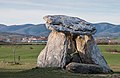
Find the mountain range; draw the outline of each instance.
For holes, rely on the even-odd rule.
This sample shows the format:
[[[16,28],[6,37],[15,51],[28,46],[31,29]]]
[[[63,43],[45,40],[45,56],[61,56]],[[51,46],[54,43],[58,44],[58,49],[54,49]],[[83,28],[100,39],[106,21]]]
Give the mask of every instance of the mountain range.
[[[0,25],[0,32],[14,33],[19,34],[27,35],[40,36],[48,36],[50,32],[51,31],[47,29],[45,25],[46,24],[36,24],[38,25],[31,24],[17,25],[13,25],[9,26],[1,24]]]
[[[108,23],[97,23],[92,25],[95,26],[97,30],[96,34],[95,35],[95,36],[100,37],[120,37],[120,25],[116,25]]]
[[[51,31],[50,30],[46,28],[45,24],[40,24],[34,25],[36,24],[30,24],[16,25],[12,25],[8,26],[3,24],[0,24],[0,33],[6,32],[7,33],[11,33],[22,34],[27,35],[42,36],[48,36]],[[97,33],[93,36],[102,37],[120,37],[120,25],[116,25],[108,23],[96,23],[92,25],[95,26],[97,30]]]

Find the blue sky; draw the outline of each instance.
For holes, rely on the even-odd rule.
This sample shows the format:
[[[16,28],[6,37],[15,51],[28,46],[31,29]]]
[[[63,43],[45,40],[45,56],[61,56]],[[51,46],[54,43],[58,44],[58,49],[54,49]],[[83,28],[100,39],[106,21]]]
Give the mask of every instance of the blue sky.
[[[44,23],[43,16],[48,15],[52,15],[56,14],[57,15],[61,15],[76,16],[92,23],[107,22],[115,24],[120,24],[120,0],[0,0],[0,23],[9,25],[16,24],[21,24],[30,23],[37,24]]]

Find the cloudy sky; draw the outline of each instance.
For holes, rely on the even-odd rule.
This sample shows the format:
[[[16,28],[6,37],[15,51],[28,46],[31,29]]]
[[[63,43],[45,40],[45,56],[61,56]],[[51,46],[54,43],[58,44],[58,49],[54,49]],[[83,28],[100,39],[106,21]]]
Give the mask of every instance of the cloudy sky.
[[[107,22],[115,24],[120,24],[120,0],[0,0],[0,23],[3,24],[11,25],[14,24],[21,24],[30,23],[37,24],[44,23],[43,16],[50,14],[51,15],[57,14],[57,15],[61,14],[63,15],[76,16],[92,23]]]

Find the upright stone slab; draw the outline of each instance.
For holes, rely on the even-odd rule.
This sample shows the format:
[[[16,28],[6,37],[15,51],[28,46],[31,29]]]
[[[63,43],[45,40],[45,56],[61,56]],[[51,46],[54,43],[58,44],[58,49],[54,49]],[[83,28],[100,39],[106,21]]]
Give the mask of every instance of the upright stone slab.
[[[38,67],[61,67],[65,66],[66,59],[65,59],[67,51],[67,39],[64,33],[60,32],[52,31],[49,36],[47,45],[46,46],[42,51],[38,57],[38,62],[37,60],[38,64]]]
[[[76,39],[77,49],[79,54],[81,58],[82,63],[87,64],[94,64],[98,65],[102,67],[104,72],[106,73],[107,72],[111,72],[111,71],[108,65],[107,64],[107,63],[101,53],[98,47],[97,48],[97,44],[95,42],[93,37],[91,36],[84,35],[86,36],[82,37],[78,36]]]
[[[52,31],[49,36],[48,39],[47,45],[45,47],[40,53],[39,57],[38,55],[37,66],[40,67],[60,67],[62,68],[67,67],[67,69],[69,69],[68,67],[75,67],[73,66],[66,66],[69,65],[74,62],[75,62],[74,64],[75,66],[83,66],[89,64],[84,68],[89,69],[91,68],[86,68],[91,66],[91,64],[100,66],[103,70],[103,73],[107,73],[111,72],[111,70],[107,64],[104,58],[101,54],[96,44],[92,35],[93,34],[95,34],[96,30],[96,28],[92,26],[92,24],[81,19],[76,17],[72,17],[63,15],[47,15],[49,16],[45,16],[44,19],[46,22],[46,27]],[[81,63],[80,65],[76,65],[75,64],[78,64]],[[81,70],[81,67],[77,67],[80,68]],[[97,68],[96,71],[97,73]],[[90,66],[88,65],[90,64]],[[71,69],[73,68],[69,68]]]

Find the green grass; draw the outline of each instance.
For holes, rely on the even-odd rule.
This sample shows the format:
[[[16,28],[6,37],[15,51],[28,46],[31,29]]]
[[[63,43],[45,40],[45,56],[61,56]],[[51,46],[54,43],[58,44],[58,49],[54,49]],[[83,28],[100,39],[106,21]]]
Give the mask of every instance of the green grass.
[[[118,54],[114,54],[110,52],[107,52],[106,49],[118,49],[116,50],[120,51],[120,45],[99,45],[99,48],[102,53],[102,54],[106,60],[109,66],[116,72],[120,72],[120,53]]]
[[[57,69],[47,68],[46,69],[42,68],[40,69],[34,69],[28,70],[17,72],[10,72],[8,71],[4,73],[5,72],[1,72],[0,75],[1,78],[119,78],[120,76],[119,74],[85,74],[71,73],[64,70]]]
[[[116,77],[114,78],[119,78],[120,76],[120,54],[113,54],[109,52],[106,52],[106,49],[109,48],[115,48],[120,51],[120,45],[99,45],[99,47],[103,55],[107,61],[109,66],[114,70],[115,74],[81,74],[71,73],[64,70],[48,68],[35,69],[36,65],[37,56],[38,56],[40,52],[44,47],[44,45],[26,45],[18,46],[16,49],[16,61],[21,63],[17,65],[15,65],[10,62],[13,62],[13,52],[12,50],[13,46],[4,45],[0,45],[0,78],[79,78],[77,77],[84,78],[82,77],[87,78],[88,78],[89,75],[89,78],[106,78],[110,77],[112,78]],[[17,57],[20,56],[21,58],[19,62],[17,58]],[[32,46],[32,50],[31,48]]]
[[[40,52],[44,47],[44,45],[23,45],[21,46],[17,46],[16,51],[16,61],[19,55],[21,57],[21,61],[25,61],[25,63],[27,59],[27,62],[35,62],[37,58],[37,57]],[[13,47],[15,46],[6,45],[4,45],[0,47],[0,61],[13,61]]]

